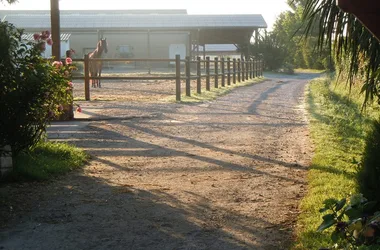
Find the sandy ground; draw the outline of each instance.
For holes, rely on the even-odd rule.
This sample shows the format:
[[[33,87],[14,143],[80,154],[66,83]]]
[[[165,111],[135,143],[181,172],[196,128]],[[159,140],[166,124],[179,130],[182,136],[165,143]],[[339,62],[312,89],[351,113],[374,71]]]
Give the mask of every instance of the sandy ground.
[[[50,132],[49,139],[69,141],[86,150],[93,158],[85,168],[46,183],[4,184],[0,186],[0,195],[6,200],[0,204],[0,249],[288,249],[293,237],[299,202],[307,188],[305,177],[312,153],[303,103],[304,87],[313,75],[302,75],[290,77],[272,75],[264,83],[238,88],[229,94],[214,101],[195,104],[111,101],[81,102],[82,110],[99,119],[91,121],[57,124],[62,127]]]

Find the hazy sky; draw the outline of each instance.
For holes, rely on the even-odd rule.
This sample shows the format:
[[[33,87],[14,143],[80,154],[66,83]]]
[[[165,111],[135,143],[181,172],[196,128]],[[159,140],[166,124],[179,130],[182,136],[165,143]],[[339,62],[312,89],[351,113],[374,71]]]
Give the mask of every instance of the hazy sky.
[[[216,1],[210,0],[129,0],[131,1],[123,0],[60,0],[60,9],[64,10],[77,9],[187,9],[188,14],[262,14],[269,27],[271,27],[277,15],[288,8],[285,0],[232,0],[226,1],[220,0]],[[0,3],[0,9],[17,9],[42,10],[50,8],[50,0],[18,0],[18,3],[11,5]]]

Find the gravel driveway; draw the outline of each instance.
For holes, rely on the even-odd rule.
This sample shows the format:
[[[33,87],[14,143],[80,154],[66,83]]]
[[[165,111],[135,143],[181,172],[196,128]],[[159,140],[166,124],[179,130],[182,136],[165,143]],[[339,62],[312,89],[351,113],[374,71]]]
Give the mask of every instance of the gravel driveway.
[[[227,95],[214,101],[195,104],[100,102],[82,103],[82,110],[97,116],[98,120],[74,123],[50,134],[51,139],[69,141],[86,150],[92,157],[90,163],[83,169],[47,183],[8,184],[0,186],[1,192],[11,194],[8,205],[0,209],[5,216],[0,229],[0,249],[229,249],[288,249],[293,237],[299,202],[307,188],[305,177],[312,153],[304,108],[304,87],[314,75],[303,74],[296,76],[269,75],[267,80],[261,83],[236,89]]]

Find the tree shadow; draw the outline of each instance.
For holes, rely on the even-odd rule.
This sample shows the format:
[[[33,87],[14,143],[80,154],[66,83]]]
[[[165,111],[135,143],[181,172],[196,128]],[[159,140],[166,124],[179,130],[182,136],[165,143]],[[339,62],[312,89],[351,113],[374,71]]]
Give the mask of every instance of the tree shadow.
[[[7,190],[8,201],[6,205],[11,216],[6,220],[2,217],[2,225],[0,229],[0,249],[162,249],[287,249],[291,236],[289,231],[282,230],[283,226],[271,223],[260,218],[243,216],[242,214],[219,207],[206,197],[200,196],[190,192],[192,202],[185,202],[176,198],[167,190],[159,187],[144,189],[138,188],[131,185],[122,185],[111,183],[104,179],[85,176],[79,170],[53,182],[30,186],[16,185],[8,185]],[[277,235],[269,241],[260,228],[270,228],[271,234]],[[240,236],[249,235],[248,239]],[[14,207],[11,212],[9,206]]]

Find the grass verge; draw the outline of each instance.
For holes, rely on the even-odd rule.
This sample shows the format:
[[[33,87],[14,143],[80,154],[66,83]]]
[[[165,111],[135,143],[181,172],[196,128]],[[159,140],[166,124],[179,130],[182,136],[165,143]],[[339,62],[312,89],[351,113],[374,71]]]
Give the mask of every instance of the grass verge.
[[[224,87],[214,88],[212,85],[210,91],[206,91],[208,90],[202,88],[201,92],[203,92],[200,94],[194,93],[189,97],[185,95],[181,95],[181,99],[180,103],[192,103],[208,101],[214,100],[218,97],[225,95],[231,92],[233,89],[244,86],[248,86],[257,83],[263,82],[266,78],[255,78],[244,82],[240,82],[235,84],[227,85]],[[171,96],[169,97],[164,99],[161,101],[168,102],[176,102],[176,98],[175,96]],[[214,83],[209,83],[212,84]]]
[[[359,91],[355,89],[348,95],[348,89],[342,84],[338,85],[332,84],[332,80],[328,78],[321,78],[310,83],[307,95],[310,123],[310,131],[315,148],[315,152],[309,172],[308,177],[309,188],[308,193],[301,202],[301,213],[297,227],[297,240],[292,249],[318,249],[322,247],[327,247],[331,244],[328,233],[317,233],[316,230],[322,221],[322,217],[319,211],[324,200],[330,198],[335,198],[339,199],[359,191],[358,175],[360,170],[356,161],[360,161],[365,147],[365,142],[367,134],[371,129],[374,119],[379,117],[380,112],[377,105],[367,108],[366,112],[361,112],[361,105],[364,99],[359,95]]]
[[[39,144],[27,153],[20,153],[14,160],[14,170],[9,177],[9,180],[14,181],[26,181],[32,180],[39,181],[51,179],[53,177],[64,174],[82,166],[88,161],[88,155],[83,151],[75,147],[65,143],[45,142]]]

